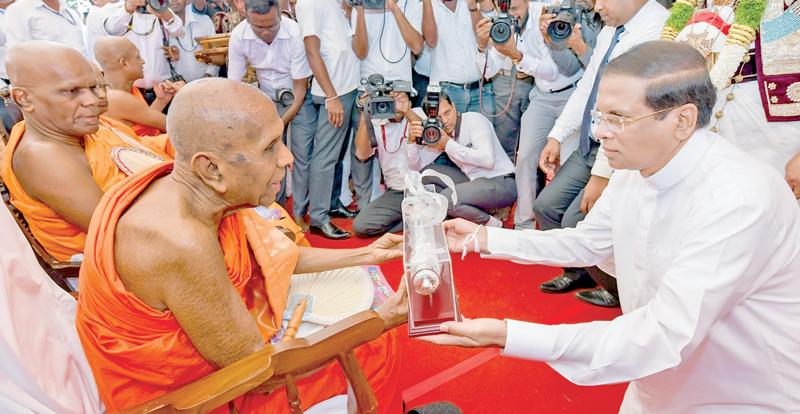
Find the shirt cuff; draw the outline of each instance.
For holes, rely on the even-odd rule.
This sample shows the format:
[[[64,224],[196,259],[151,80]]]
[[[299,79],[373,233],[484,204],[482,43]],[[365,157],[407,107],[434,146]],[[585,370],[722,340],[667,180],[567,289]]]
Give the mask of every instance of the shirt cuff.
[[[553,355],[557,334],[557,327],[549,325],[530,323],[507,319],[506,322],[507,329],[506,344],[502,352],[504,356],[541,361],[551,361],[555,359]]]
[[[486,227],[487,235],[487,246],[488,254],[484,257],[490,257],[494,255],[511,256],[516,256],[520,232],[515,230],[492,227]]]
[[[566,138],[569,134],[565,133],[567,132],[562,129],[557,126],[555,126],[550,132],[548,135],[548,138],[552,138],[556,139],[559,143],[563,143]]]
[[[595,162],[591,170],[591,175],[593,175],[609,179],[613,175],[614,170],[608,163],[607,158],[602,153],[602,155],[598,152],[598,156],[596,157]],[[603,151],[601,147],[598,151],[602,151]]]

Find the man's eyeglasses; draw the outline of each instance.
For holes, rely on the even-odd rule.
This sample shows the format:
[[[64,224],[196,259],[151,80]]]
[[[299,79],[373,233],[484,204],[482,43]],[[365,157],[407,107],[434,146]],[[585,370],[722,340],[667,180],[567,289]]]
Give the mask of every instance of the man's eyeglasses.
[[[645,118],[670,111],[682,105],[676,105],[674,106],[632,118],[620,115],[608,114],[595,110],[590,111],[592,126],[592,130],[596,131],[602,123],[605,123],[611,132],[616,133],[623,133],[626,125],[629,125]]]

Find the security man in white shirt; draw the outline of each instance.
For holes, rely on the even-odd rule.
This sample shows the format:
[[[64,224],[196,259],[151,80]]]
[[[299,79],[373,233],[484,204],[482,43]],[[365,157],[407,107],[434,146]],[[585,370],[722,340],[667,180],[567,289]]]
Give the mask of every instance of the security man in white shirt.
[[[177,73],[183,77],[187,83],[205,77],[213,77],[219,74],[220,66],[196,60],[194,53],[202,48],[196,40],[197,37],[212,35],[216,33],[214,24],[209,16],[197,13],[189,5],[189,0],[169,0],[170,8],[184,24],[184,33],[180,36],[168,38],[171,52],[175,58],[173,64]]]
[[[577,227],[552,231],[487,229],[459,219],[444,223],[450,248],[478,251],[496,258],[558,266],[590,266],[612,256],[615,262],[623,315],[612,320],[576,324],[546,325],[509,320],[479,319],[444,324],[439,329],[446,334],[429,337],[430,342],[449,345],[502,347],[505,356],[544,361],[575,384],[590,385],[630,382],[619,412],[681,414],[800,413],[800,252],[800,209],[779,173],[707,129],[717,95],[701,55],[688,44],[656,41],[642,44],[609,63],[600,84],[596,109],[591,112],[595,137],[601,141],[615,174],[594,207]]]
[[[361,120],[355,138],[356,157],[360,160],[372,159],[376,154],[383,174],[386,190],[383,194],[361,209],[353,224],[353,230],[356,236],[361,237],[379,236],[385,233],[401,231],[403,227],[401,207],[405,189],[405,174],[409,171],[419,171],[419,168],[410,168],[409,151],[414,151],[413,156],[417,156],[421,159],[415,164],[424,167],[433,162],[441,154],[429,146],[411,149],[415,144],[408,142],[413,128],[407,114],[411,110],[410,93],[393,91],[389,95],[394,98],[396,113],[392,119],[371,119],[368,111],[361,111]],[[421,108],[413,108],[417,119],[425,116]]]
[[[69,7],[65,0],[17,0],[6,9],[3,30],[6,36],[6,47],[10,48],[19,43],[30,40],[45,40],[68,45],[78,50],[85,56],[90,56],[84,36],[84,25],[82,17],[75,9]]]
[[[291,148],[294,158],[292,177],[293,215],[295,220],[301,227],[308,228],[304,216],[309,204],[309,187],[311,155],[316,127],[316,113],[308,89],[308,81],[312,74],[308,63],[299,25],[281,13],[278,0],[245,0],[246,20],[242,22],[232,31],[228,49],[228,79],[243,80],[249,64],[255,69],[259,88],[274,101],[284,125],[284,139],[291,129]],[[285,184],[277,198],[281,204],[285,198]]]
[[[437,179],[423,178],[423,184],[431,184],[449,200],[448,215],[452,217],[461,217],[473,222],[495,227],[502,227],[502,221],[491,215],[489,211],[510,207],[516,201],[516,190],[513,164],[504,151],[489,120],[482,114],[475,112],[459,113],[443,90],[439,95],[437,117],[441,124],[439,139],[434,141],[424,131],[421,118],[411,111],[406,115],[413,120],[408,139],[414,144],[408,145],[409,167],[415,170],[421,170],[428,161],[423,155],[427,147],[432,148],[437,156],[444,153],[454,165],[433,164],[424,169],[431,169],[448,176],[453,180],[457,197],[456,204],[450,197],[453,191]],[[429,107],[432,100],[430,90],[424,104],[426,115],[432,112]]]
[[[126,37],[138,47],[141,57],[145,60],[144,74],[143,78],[135,82],[135,86],[145,89],[152,89],[155,84],[172,78],[177,74],[172,63],[166,57],[164,47],[169,44],[169,38],[182,36],[184,32],[183,22],[168,6],[162,11],[153,10],[147,3],[148,0],[126,0],[115,4],[116,11],[103,22],[106,31],[109,35]],[[143,12],[142,7],[146,7],[147,12]],[[167,5],[167,0],[162,1]]]

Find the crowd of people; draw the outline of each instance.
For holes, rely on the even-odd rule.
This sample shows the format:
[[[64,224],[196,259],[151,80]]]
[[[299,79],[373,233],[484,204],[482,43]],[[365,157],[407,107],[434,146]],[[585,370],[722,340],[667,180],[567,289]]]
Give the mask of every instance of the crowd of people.
[[[8,131],[0,172],[15,207],[21,211],[38,242],[57,260],[83,260],[76,326],[104,403],[111,411],[130,407],[252,354],[279,332],[290,275],[384,262],[401,257],[402,206],[408,172],[434,171],[451,179],[453,187],[430,175],[423,182],[448,199],[446,227],[450,248],[520,261],[564,266],[564,273],[539,285],[546,294],[576,292],[577,299],[597,306],[622,308],[624,315],[614,321],[580,328],[555,328],[512,321],[478,320],[443,326],[444,334],[427,339],[445,345],[504,347],[508,355],[547,361],[572,381],[586,385],[634,380],[622,408],[635,412],[686,412],[731,398],[724,387],[713,388],[714,402],[685,390],[704,387],[721,365],[709,354],[734,352],[719,340],[741,338],[720,330],[738,329],[761,317],[784,329],[798,313],[796,296],[781,299],[778,286],[800,269],[800,62],[800,45],[780,43],[800,34],[764,32],[720,86],[717,71],[726,54],[690,37],[669,36],[672,3],[653,0],[589,0],[559,3],[522,0],[384,0],[378,9],[352,0],[94,0],[85,17],[61,0],[0,1],[0,77],[9,86],[11,101],[2,116]],[[394,352],[396,335],[390,331],[358,354],[376,391],[391,395],[391,364],[384,358]],[[331,218],[351,219],[354,236],[377,239],[365,249],[316,249],[306,245],[305,232],[336,240],[352,237]],[[684,24],[714,26],[737,40],[736,4],[709,0],[707,16]],[[325,371],[305,382],[301,392],[320,402],[346,389]],[[771,330],[760,333],[773,340],[774,362],[793,369],[799,361],[785,356],[798,347]],[[391,327],[404,319],[402,290],[377,310]],[[800,11],[800,1],[763,0],[765,20]],[[216,61],[198,38],[229,33],[225,62]],[[249,395],[235,401],[242,413],[280,405],[274,397]],[[249,206],[271,207],[280,213],[281,234],[275,233]],[[770,377],[762,382],[764,394],[784,386]],[[764,377],[763,368],[741,364],[750,376]],[[796,398],[785,397],[769,403],[800,407]],[[139,362],[147,365],[145,378],[130,373]],[[166,374],[159,360],[176,358]],[[103,314],[109,308],[122,309],[122,317]],[[682,392],[688,397],[677,403],[668,396]],[[615,343],[639,335],[637,343]],[[732,377],[730,388],[745,384]]]

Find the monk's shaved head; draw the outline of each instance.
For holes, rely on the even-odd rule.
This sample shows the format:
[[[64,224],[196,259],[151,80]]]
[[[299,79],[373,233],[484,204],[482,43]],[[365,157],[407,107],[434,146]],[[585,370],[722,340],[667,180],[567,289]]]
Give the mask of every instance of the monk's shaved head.
[[[12,87],[12,97],[22,111],[26,124],[35,129],[41,129],[48,134],[75,137],[95,133],[98,127],[99,102],[96,78],[92,66],[79,51],[68,46],[52,42],[42,41],[25,41],[10,48],[6,58],[7,68]]]
[[[223,78],[209,78],[194,81],[183,87],[173,99],[167,118],[167,132],[176,151],[176,155],[179,160],[189,160],[196,152],[208,152],[232,154],[242,152],[245,148],[238,148],[240,139],[253,141],[265,134],[280,135],[283,125],[273,102],[258,89],[246,84]]]
[[[105,114],[108,110],[108,84],[106,80],[103,72],[100,66],[96,63],[92,63],[93,72],[97,81],[98,89],[97,87],[98,94],[97,94],[99,101],[100,115]]]
[[[138,53],[138,50],[134,43],[124,37],[114,36],[107,36],[99,38],[95,43],[94,48],[94,54],[95,58],[104,71],[115,70],[120,63],[120,59],[130,59]]]

